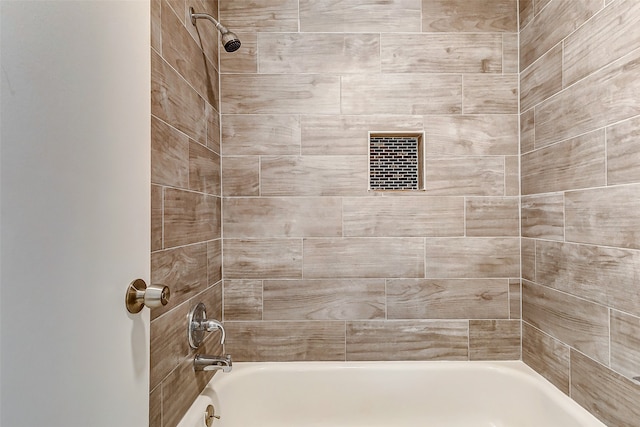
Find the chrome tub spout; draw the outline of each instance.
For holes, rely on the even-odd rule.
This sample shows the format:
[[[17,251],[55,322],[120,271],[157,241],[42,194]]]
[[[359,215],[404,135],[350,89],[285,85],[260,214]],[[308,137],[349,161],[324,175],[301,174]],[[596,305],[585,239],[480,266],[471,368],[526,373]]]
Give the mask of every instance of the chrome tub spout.
[[[226,373],[232,371],[232,362],[230,354],[225,356],[226,357],[196,354],[194,361],[194,367],[195,371],[208,371],[221,370]]]

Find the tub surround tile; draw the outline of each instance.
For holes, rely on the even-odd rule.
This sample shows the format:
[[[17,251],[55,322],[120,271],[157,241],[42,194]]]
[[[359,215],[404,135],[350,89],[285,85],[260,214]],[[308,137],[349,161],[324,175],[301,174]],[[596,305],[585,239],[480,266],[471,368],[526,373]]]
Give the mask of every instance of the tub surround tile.
[[[521,216],[521,224],[522,236],[525,237],[552,240],[564,240],[564,196],[561,194],[547,194],[539,196],[526,196],[522,197]]]
[[[220,159],[219,155],[208,148],[195,142],[191,141],[189,145],[189,188],[192,190],[218,196],[221,194],[221,182]]]
[[[300,31],[307,32],[421,32],[421,0],[390,0],[383,2],[375,0],[299,0]]]
[[[287,278],[302,278],[302,239],[223,239],[223,251],[224,255],[223,268],[225,278],[236,279]]]
[[[221,79],[221,85],[223,92],[221,103],[221,113],[226,114],[282,114],[295,113],[318,114],[335,114],[340,113],[340,102],[341,96],[340,77],[336,76],[320,74],[300,74],[288,75],[266,74],[222,74]]]
[[[303,273],[305,278],[361,278],[424,277],[424,239],[418,238],[366,238],[316,239],[306,238],[304,242],[304,264]]]
[[[263,315],[264,320],[352,320],[385,319],[385,281],[381,279],[368,279],[338,280],[333,279],[329,280],[264,280]]]
[[[223,225],[225,232],[225,238],[311,237],[333,237],[342,235],[342,199],[332,197],[294,197],[284,198],[228,198],[224,200]]]
[[[519,40],[518,33],[502,33],[502,69],[503,73],[519,73]]]
[[[162,187],[155,185],[151,185],[151,251],[156,251],[162,249],[163,245],[163,191]]]
[[[566,38],[564,42],[564,69],[565,87],[575,82],[615,60],[620,58],[638,47],[640,43],[640,3],[633,1],[619,1],[608,7]]]
[[[406,197],[384,197],[344,198],[342,207],[343,217],[343,230],[344,236],[357,237],[427,237],[464,236],[464,199],[460,197],[440,197],[408,196]]]
[[[189,180],[189,137],[157,118],[152,116],[151,121],[151,182],[155,184],[184,188],[188,188]]]
[[[239,361],[345,361],[345,325],[343,321],[283,321],[261,322],[245,322],[227,321],[225,326],[228,337],[226,344],[226,351],[234,356],[234,360]]]
[[[207,242],[207,260],[208,282],[210,286],[215,284],[222,280],[222,238]]]
[[[469,360],[516,360],[520,359],[521,352],[520,348],[521,338],[520,332],[521,328],[520,321],[516,320],[469,320]]]
[[[426,171],[425,176],[425,190],[428,195],[457,196],[503,196],[505,192],[505,167],[503,158],[494,156],[484,156],[482,157],[427,157],[425,164]]]
[[[569,378],[570,380],[570,347],[562,342],[544,333],[525,321],[522,325],[522,359],[526,364],[530,366],[568,396],[570,392]]]
[[[383,360],[468,360],[468,321],[427,321],[415,320],[413,321],[347,321],[346,338],[346,361]]]
[[[533,19],[534,15],[534,6],[535,0],[519,0],[519,29],[521,30]]]
[[[488,74],[465,74],[463,77],[463,100],[462,113],[467,114],[518,114],[518,74],[513,74],[498,75]]]
[[[356,74],[343,76],[341,90],[341,112],[345,114],[457,114],[462,112],[461,98],[462,92],[462,79],[460,75],[433,74],[409,74],[398,73],[394,74]],[[364,92],[368,96],[362,96]]]
[[[505,115],[499,114],[486,114],[484,115],[429,116],[424,116],[424,126],[426,137],[425,149],[427,156],[469,156],[518,155],[518,115],[514,114]]]
[[[179,306],[151,322],[150,333],[150,376],[149,385],[151,390],[161,384],[161,381],[165,378],[179,365],[184,358],[188,356],[191,350],[185,335],[186,327],[185,319],[187,318],[190,307],[188,303],[179,305]]]
[[[422,15],[423,31],[462,32],[470,32],[474,33],[483,32],[518,32],[518,7],[516,1],[508,0],[474,1],[464,0],[422,0]]]
[[[258,41],[258,67],[261,73],[267,74],[292,73],[333,73],[338,74],[359,73],[363,70],[369,69],[378,70],[380,66],[380,34],[324,33],[268,33],[260,34]]]
[[[523,320],[569,345],[604,363],[609,359],[609,315],[606,307],[592,303],[552,289],[525,281],[523,285]]]
[[[483,278],[505,278],[518,277],[520,272],[520,243],[519,238],[433,238],[426,241],[426,276],[432,278],[458,278],[462,277]]]
[[[162,1],[156,0],[152,0],[150,3],[150,38],[151,48],[155,50],[157,53],[162,54],[162,38],[161,17]]]
[[[222,155],[296,155],[300,153],[300,117],[294,114],[278,115],[268,114],[264,115],[226,114],[222,116]]]
[[[536,15],[530,23],[520,32],[520,70],[524,70],[546,52],[570,34],[603,7],[602,0],[585,0],[578,2],[571,0],[559,0],[550,2],[549,7],[543,8],[537,4]]]
[[[477,198],[466,198],[465,209],[465,220],[466,236],[485,237],[505,237],[512,236],[517,237],[520,235],[519,226],[519,199],[514,197],[510,198],[494,197]]]
[[[640,408],[637,403],[640,399],[640,385],[629,380],[587,357],[577,351],[571,350],[571,396],[575,400],[607,425],[616,426],[634,426],[640,418]]]
[[[535,15],[537,15],[553,0],[534,0],[534,3]]]
[[[165,247],[174,247],[213,239],[221,237],[220,220],[220,198],[176,189],[166,188],[164,199],[164,239]]]
[[[563,53],[562,44],[558,44],[537,60],[534,64],[523,71],[520,77],[520,100],[521,110],[527,110],[561,90],[563,86]]]
[[[528,280],[532,282],[536,282],[536,240],[532,239],[522,238],[521,241],[521,262],[522,278]]]
[[[207,137],[206,146],[220,156],[221,151],[220,142],[221,144],[220,131],[220,115],[216,108],[205,102],[205,106],[207,121]]]
[[[381,69],[383,73],[502,73],[502,34],[439,34],[435,33],[427,34],[384,34],[380,35]]]
[[[363,195],[367,194],[368,185],[367,158],[360,156],[266,156],[261,158],[260,180],[262,196],[342,196]]]
[[[640,372],[640,317],[633,316],[611,309],[611,368],[629,378],[637,377]]]
[[[535,128],[536,144],[544,145],[574,137],[640,114],[640,106],[636,101],[640,96],[640,79],[636,78],[640,71],[640,48],[581,80],[566,90],[558,93],[535,107]],[[588,100],[598,100],[598,102],[588,102]],[[567,0],[561,3],[572,3]]]
[[[637,251],[605,247],[556,242],[538,241],[536,251],[536,266],[538,283],[611,307],[640,316],[640,297],[637,273],[640,266],[640,255]]]
[[[603,130],[593,132],[524,154],[522,158],[522,194],[529,194],[560,191],[599,186],[606,184],[606,162],[605,134]]]
[[[298,0],[235,0],[233,1],[220,1],[219,6],[220,20],[228,28],[240,32],[246,31],[247,32],[255,31],[266,32],[293,32],[298,31]]]
[[[223,50],[220,53],[220,67],[221,73],[228,74],[254,74],[258,72],[258,62],[257,58],[258,40],[258,33],[250,31],[245,32],[237,31],[234,27],[234,31],[242,42],[241,49],[230,53]]]
[[[225,156],[222,162],[222,192],[223,196],[256,196],[260,195],[260,158],[256,156],[241,156],[233,157]]]
[[[521,154],[532,151],[535,147],[535,111],[533,108],[523,112],[520,116],[520,148]]]
[[[596,244],[626,248],[640,249],[640,200],[637,196],[640,191],[640,184],[635,185],[567,192],[565,196],[566,234],[566,241]]]
[[[304,115],[300,117],[301,127],[301,155],[367,155],[369,141],[368,132],[391,132],[395,131],[415,133],[421,133],[423,129],[423,121],[421,116],[403,115]]]
[[[162,427],[162,388],[160,385],[150,392],[149,397],[149,427]],[[157,2],[151,1],[152,5]]]
[[[509,285],[507,279],[389,279],[386,286],[387,300],[387,319],[496,319],[509,317],[509,306],[508,295]]]
[[[521,319],[521,279],[509,279],[509,319]]]
[[[151,254],[151,283],[163,284],[171,289],[171,296],[168,305],[151,309],[151,316],[152,320],[170,311],[207,288],[207,243],[201,243],[192,245],[155,252]]]
[[[224,321],[243,320],[262,320],[263,292],[263,284],[262,280],[242,280],[226,279],[224,282]]]
[[[504,156],[505,168],[505,196],[520,196],[520,156]]]
[[[640,182],[640,164],[637,160],[640,155],[640,145],[638,142],[640,139],[640,117],[636,117],[630,120],[625,121],[610,127],[606,129],[607,152],[607,181],[608,185],[633,183]]]

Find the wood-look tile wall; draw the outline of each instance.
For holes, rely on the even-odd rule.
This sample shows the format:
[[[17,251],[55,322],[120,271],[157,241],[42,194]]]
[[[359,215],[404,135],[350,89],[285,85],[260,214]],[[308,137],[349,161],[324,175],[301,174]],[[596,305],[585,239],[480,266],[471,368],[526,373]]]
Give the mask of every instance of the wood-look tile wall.
[[[634,0],[603,1],[599,0],[520,0],[520,66],[522,205],[522,311],[523,325],[522,358],[526,362],[609,426],[637,426],[639,417],[640,384],[632,379],[640,374],[640,205],[640,12],[640,3]]]
[[[218,0],[151,0],[152,112],[152,203],[151,282],[169,285],[172,298],[167,306],[152,310],[150,360],[150,427],[175,427],[211,377],[210,373],[194,372],[192,366],[195,351],[189,348],[186,335],[186,317],[190,308],[199,302],[205,302],[210,316],[222,319],[222,248],[219,87],[217,30],[207,22],[194,28],[187,17],[188,7],[217,16]],[[211,336],[199,351],[203,353],[223,354],[217,341],[218,336]]]
[[[236,360],[467,360],[520,358],[520,267],[517,0],[415,0],[236,0],[219,2],[221,21],[241,37],[243,45],[237,53],[220,52],[221,91],[224,299],[224,318],[228,336],[227,349]],[[425,132],[425,191],[396,193],[368,191],[368,131]]]

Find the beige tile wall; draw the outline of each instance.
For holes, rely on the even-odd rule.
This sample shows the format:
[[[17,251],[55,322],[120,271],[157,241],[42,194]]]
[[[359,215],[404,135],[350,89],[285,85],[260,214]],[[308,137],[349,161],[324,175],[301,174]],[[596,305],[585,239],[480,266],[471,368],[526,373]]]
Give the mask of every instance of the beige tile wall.
[[[169,286],[172,294],[169,305],[151,311],[150,390],[150,427],[174,427],[211,377],[211,373],[193,372],[192,362],[195,351],[189,348],[186,333],[186,317],[190,307],[202,301],[208,306],[208,315],[221,319],[222,312],[221,188],[218,47],[216,29],[207,23],[193,27],[186,16],[189,7],[217,16],[218,1],[184,0],[151,0],[152,18],[151,26],[152,86],[151,100],[152,110],[152,204],[151,281]],[[203,353],[222,353],[216,341],[217,336],[211,336],[199,351]]]
[[[640,384],[631,379],[640,374],[640,280],[640,119],[639,75],[640,71],[640,3],[634,0],[603,1],[599,0],[520,0],[520,43],[522,210],[523,339],[522,359],[610,426],[636,426],[640,417]]]
[[[236,0],[219,2],[221,20],[241,37],[244,45],[237,53],[220,52],[221,91],[224,299],[224,317],[229,339],[227,349],[236,360],[321,360],[520,359],[520,269],[517,0],[415,0]],[[368,131],[425,132],[425,191],[398,193],[368,192]]]

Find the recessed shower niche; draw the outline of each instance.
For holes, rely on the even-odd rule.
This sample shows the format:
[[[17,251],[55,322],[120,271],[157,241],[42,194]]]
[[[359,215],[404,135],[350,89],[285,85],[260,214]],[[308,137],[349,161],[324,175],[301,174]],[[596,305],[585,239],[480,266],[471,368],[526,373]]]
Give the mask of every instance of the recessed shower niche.
[[[369,189],[376,191],[418,191],[424,189],[423,156],[423,133],[393,133],[369,132]]]

